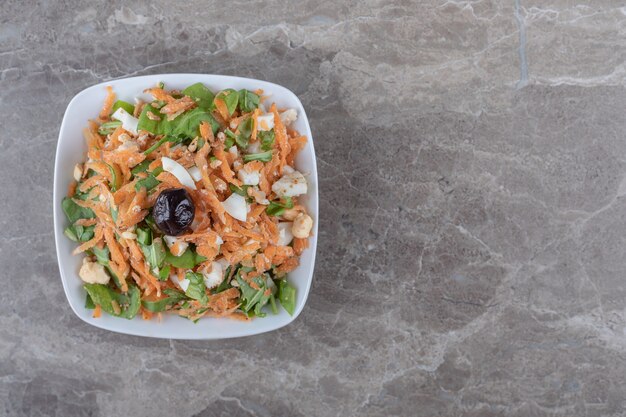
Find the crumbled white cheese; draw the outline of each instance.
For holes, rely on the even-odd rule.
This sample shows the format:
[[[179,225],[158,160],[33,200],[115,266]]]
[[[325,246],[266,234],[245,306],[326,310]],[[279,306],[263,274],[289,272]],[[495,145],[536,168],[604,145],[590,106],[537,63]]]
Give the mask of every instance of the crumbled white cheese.
[[[280,116],[281,120],[286,127],[297,120],[297,111],[294,109],[289,109],[279,114],[281,115]]]
[[[292,229],[293,225],[292,222],[278,222],[279,235],[278,244],[280,246],[287,246],[293,239]]]
[[[297,171],[292,172],[294,173],[287,173],[272,185],[272,191],[281,197],[292,197],[305,194],[307,193],[307,185],[306,180],[302,174]]]
[[[74,166],[73,175],[74,180],[78,182],[79,181],[81,180],[83,171],[83,167],[82,164],[79,163]]]
[[[211,264],[211,272],[201,271],[204,279],[205,286],[209,289],[215,288],[222,282],[224,277],[223,272],[222,266],[219,262],[213,261]]]
[[[254,186],[259,184],[260,180],[260,175],[259,171],[254,170],[249,172],[244,165],[244,168],[239,170],[237,174],[238,178],[242,181],[244,185],[250,185]]]
[[[84,258],[82,265],[79,271],[79,276],[84,282],[92,284],[108,284],[110,277],[107,273],[103,265],[99,264],[100,263],[90,261],[88,258]]]
[[[170,276],[170,280],[177,286],[184,291],[186,291],[189,286],[190,282],[187,278],[182,279],[184,280],[179,280],[177,274],[171,274]]]
[[[274,117],[273,113],[268,113],[270,114],[265,114],[257,117],[257,129],[260,131],[268,131],[274,128]]]
[[[251,154],[260,153],[261,151],[261,144],[259,141],[255,141],[255,142],[249,144],[247,148],[246,149],[246,153]]]
[[[177,162],[171,159],[166,157],[161,158],[163,170],[169,172],[175,176],[179,181],[183,185],[193,190],[196,190],[196,187],[192,177],[186,169],[181,165]]]
[[[173,236],[165,235],[163,237],[173,256],[181,256],[185,252],[189,245],[188,243],[181,240]]]
[[[190,174],[193,179],[193,180],[197,182],[202,180],[202,174],[200,170],[197,166],[193,166],[188,169],[189,174]]]
[[[234,218],[241,221],[245,222],[247,217],[248,207],[247,203],[244,197],[236,193],[232,193],[226,200],[221,203],[225,211]]]
[[[137,129],[139,120],[128,113],[127,111],[120,107],[111,115],[111,118],[118,120],[122,122],[122,127],[126,130],[136,135],[138,133]]]

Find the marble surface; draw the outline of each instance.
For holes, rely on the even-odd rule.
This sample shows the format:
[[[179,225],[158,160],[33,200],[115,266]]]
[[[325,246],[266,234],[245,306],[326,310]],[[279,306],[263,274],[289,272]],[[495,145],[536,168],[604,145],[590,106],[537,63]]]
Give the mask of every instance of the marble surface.
[[[6,0],[0,3],[0,252],[0,416],[44,416],[176,415],[181,416],[626,416],[626,115],[626,9],[621,1],[560,0],[456,1],[439,0],[254,2],[155,1],[119,2]],[[114,78],[163,72],[198,72],[249,76],[283,84],[300,96],[310,118],[318,155],[321,198],[318,260],[312,290],[302,315],[290,326],[263,336],[214,342],[154,340],[113,334],[88,326],[74,316],[65,300],[56,264],[51,207],[53,162],[60,121],[70,97],[89,85]]]

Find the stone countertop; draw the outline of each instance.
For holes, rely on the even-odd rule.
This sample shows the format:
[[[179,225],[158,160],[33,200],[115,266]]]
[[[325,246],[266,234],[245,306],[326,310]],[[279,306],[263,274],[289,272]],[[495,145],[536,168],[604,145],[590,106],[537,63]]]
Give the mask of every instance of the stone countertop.
[[[129,9],[114,1],[11,1],[0,3],[0,213],[0,266],[3,289],[0,306],[0,415],[112,416],[329,416],[432,415],[467,416],[624,416],[626,384],[626,115],[626,15],[622,1],[468,1],[234,2],[134,2]],[[213,342],[155,340],[109,333],[83,323],[69,310],[58,273],[52,227],[52,176],[57,135],[65,106],[74,94],[92,84],[120,77],[166,72],[192,72],[241,75],[280,83],[297,93],[308,112],[317,150],[321,192],[319,246],[314,282],[305,310],[293,324],[263,336]]]

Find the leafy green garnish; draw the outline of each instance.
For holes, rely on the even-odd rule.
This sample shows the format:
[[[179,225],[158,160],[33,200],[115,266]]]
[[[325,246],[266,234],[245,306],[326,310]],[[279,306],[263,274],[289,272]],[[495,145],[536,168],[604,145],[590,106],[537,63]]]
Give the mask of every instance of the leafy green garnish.
[[[246,163],[247,162],[258,160],[263,162],[267,162],[271,161],[272,157],[272,151],[270,150],[265,152],[253,154],[249,154],[243,155],[243,159]]]
[[[117,222],[118,215],[119,209],[115,207],[112,206],[111,209],[111,215],[114,222]]]
[[[158,277],[160,281],[167,281],[167,280],[169,277],[171,269],[170,265],[166,265],[159,271],[159,275]]]
[[[143,172],[146,172],[151,162],[153,162],[153,161],[146,159],[132,169],[131,172],[134,175],[136,175]]]
[[[183,135],[189,138],[193,138],[200,135],[199,130],[200,124],[205,121],[211,125],[214,134],[216,134],[220,127],[218,122],[214,118],[208,110],[198,107],[182,114],[178,118],[171,122],[174,127],[171,133],[175,135]]]
[[[99,126],[98,133],[101,135],[107,135],[111,133],[118,127],[122,125],[122,121],[112,121],[103,123]]]
[[[247,189],[251,186],[247,185],[242,185],[242,187],[240,188],[233,184],[229,184],[229,187],[232,192],[244,197],[248,198],[247,191]]]
[[[65,197],[62,202],[62,208],[66,216],[70,223],[74,223],[80,219],[86,219],[95,218],[95,214],[92,210],[88,208],[84,208],[76,204],[71,197]]]
[[[88,292],[86,296],[85,307],[87,309],[91,309],[91,310],[95,309],[95,305]]]
[[[122,285],[120,280],[118,277],[113,271],[108,264],[105,267],[109,273],[118,289],[120,289],[121,291]]]
[[[236,139],[236,135],[231,130],[227,129],[224,132],[226,136],[226,138],[224,142],[224,149],[228,150],[231,147],[235,144]]]
[[[253,288],[242,278],[240,274],[237,274],[236,279],[239,284],[241,292],[242,305],[241,308],[243,312],[247,313],[253,309],[256,316],[261,317],[265,316],[261,309],[270,299],[271,291],[268,295],[264,295],[267,289],[267,284],[263,276],[258,276],[251,279],[259,287],[259,291]]]
[[[142,179],[138,180],[135,186],[136,191],[139,191],[143,187],[145,187],[147,192],[156,187],[160,182],[156,177],[163,172],[162,167],[156,167],[152,172],[148,172],[147,177]]]
[[[206,292],[206,288],[202,274],[191,272],[187,272],[185,278],[191,281],[185,293],[185,295],[192,299],[200,301],[204,305],[208,304],[208,298]]]
[[[240,123],[237,129],[239,133],[236,135],[235,140],[238,146],[242,149],[246,149],[248,145],[250,139],[253,126],[253,118],[247,118]]]
[[[239,100],[239,96],[238,92],[232,89],[227,89],[220,92],[214,99],[220,99],[224,101],[226,105],[228,111],[231,116],[236,109]]]
[[[109,255],[110,251],[109,251],[108,247],[105,246],[101,249],[96,246],[94,246],[91,250],[96,257],[98,263],[103,264],[101,265],[108,266],[109,264]]]
[[[153,174],[149,174],[146,178],[140,180],[135,184],[135,188],[137,192],[138,191],[142,188],[146,188],[146,191],[149,191],[156,187],[160,182],[156,178]]]
[[[95,305],[100,305],[102,309],[110,315],[131,319],[136,315],[139,310],[140,304],[140,292],[137,287],[131,286],[127,294],[122,294],[115,291],[106,285],[100,284],[85,284],[84,287]],[[112,303],[114,300],[118,303],[120,311],[117,314]]]
[[[168,306],[175,304],[187,297],[184,293],[175,290],[169,289],[165,289],[164,292],[169,296],[157,301],[142,300],[143,307],[150,311],[155,313],[165,311]]]
[[[161,238],[155,238],[150,245],[146,245],[140,244],[140,246],[147,262],[148,262],[150,266],[152,271],[158,271],[162,267],[166,257],[166,252]]]
[[[92,239],[94,235],[94,226],[71,225],[64,230],[64,234],[71,240],[75,242],[86,242]]]
[[[250,112],[254,110],[259,107],[260,98],[257,94],[245,89],[241,89],[243,90],[239,90],[239,96],[238,100],[240,109],[244,112]]]
[[[160,113],[159,109],[155,108],[153,103],[151,104],[146,104],[143,109],[140,115],[137,129],[147,131],[156,135],[161,134],[166,134],[170,132],[169,120],[167,122],[166,116]],[[153,120],[148,117],[148,112],[150,112],[157,117],[161,120]]]
[[[272,130],[266,131],[258,131],[257,134],[261,144],[261,149],[264,151],[270,151],[273,147],[275,138],[275,134],[273,128]]]
[[[190,269],[194,267],[200,263],[206,261],[206,258],[200,255],[193,251],[191,247],[188,247],[183,254],[179,256],[175,256],[168,250],[166,250],[165,263],[170,264],[177,268],[186,269]]]
[[[231,266],[229,266],[226,270],[224,274],[224,278],[217,288],[214,288],[212,291],[213,294],[216,294],[226,290],[227,289],[231,287],[229,280],[227,279],[230,275]]]
[[[177,144],[182,142],[186,139],[185,135],[180,134],[176,135],[172,135],[168,134],[160,139],[149,148],[143,152],[147,157],[151,153],[158,149],[163,143],[168,142],[173,144]]]
[[[271,309],[273,314],[278,314],[278,309],[276,303],[274,294],[272,294],[269,300]]]
[[[291,315],[293,315],[295,311],[296,299],[296,289],[289,284],[286,280],[280,280],[278,288],[278,296],[280,303],[287,312]]]
[[[274,201],[270,202],[270,203],[266,209],[266,214],[273,216],[279,216],[283,214],[286,209],[290,209],[294,207],[293,201],[291,197],[286,197],[279,201]]]
[[[212,109],[214,106],[213,99],[214,101],[214,95],[204,84],[200,83],[196,83],[185,88],[182,92],[182,94],[189,96],[195,100],[199,107],[208,109]]]
[[[138,227],[136,230],[137,240],[139,244],[144,245],[150,245],[152,242],[152,233],[150,229],[146,229]]]
[[[107,166],[111,175],[112,180],[111,178],[110,185],[112,193],[113,192],[117,191],[118,187],[118,178],[117,174],[112,165],[105,163]]]
[[[111,114],[113,114],[118,108],[122,108],[131,115],[133,115],[135,107],[131,104],[125,101],[121,100],[117,100],[113,105],[112,107]]]

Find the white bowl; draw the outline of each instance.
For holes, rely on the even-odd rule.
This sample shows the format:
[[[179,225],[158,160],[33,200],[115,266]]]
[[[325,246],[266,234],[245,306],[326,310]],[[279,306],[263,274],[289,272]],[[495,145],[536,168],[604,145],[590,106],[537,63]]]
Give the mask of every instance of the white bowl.
[[[311,132],[304,108],[295,94],[284,87],[264,81],[230,76],[199,74],[158,74],[110,81],[87,88],[76,95],[67,107],[60,130],[55,163],[53,204],[56,247],[60,272],[65,293],[72,309],[80,319],[97,327],[121,333],[151,337],[177,339],[219,339],[253,335],[275,330],[292,322],[302,311],[308,295],[312,280],[317,241],[318,207],[318,185],[316,161]],[[269,96],[268,103],[275,102],[278,107],[293,108],[298,111],[298,118],[294,127],[308,138],[307,145],[299,154],[296,160],[296,167],[308,176],[309,191],[306,197],[300,200],[314,220],[313,234],[309,241],[309,248],[305,250],[300,259],[300,266],[289,274],[289,281],[297,290],[296,312],[291,317],[281,306],[277,315],[269,314],[264,318],[256,318],[248,322],[224,318],[203,318],[195,324],[189,320],[170,314],[164,314],[161,323],[155,319],[147,321],[139,317],[129,320],[110,316],[104,313],[100,318],[92,318],[93,311],[84,307],[86,295],[77,272],[83,257],[70,254],[77,244],[64,237],[63,230],[68,225],[60,204],[67,192],[75,163],[85,161],[86,144],[81,133],[89,119],[97,118],[107,92],[104,87],[111,84],[118,98],[131,102],[145,89],[155,85],[161,80],[169,88],[180,89],[197,82],[202,82],[215,92],[227,88],[254,90],[260,88]]]

